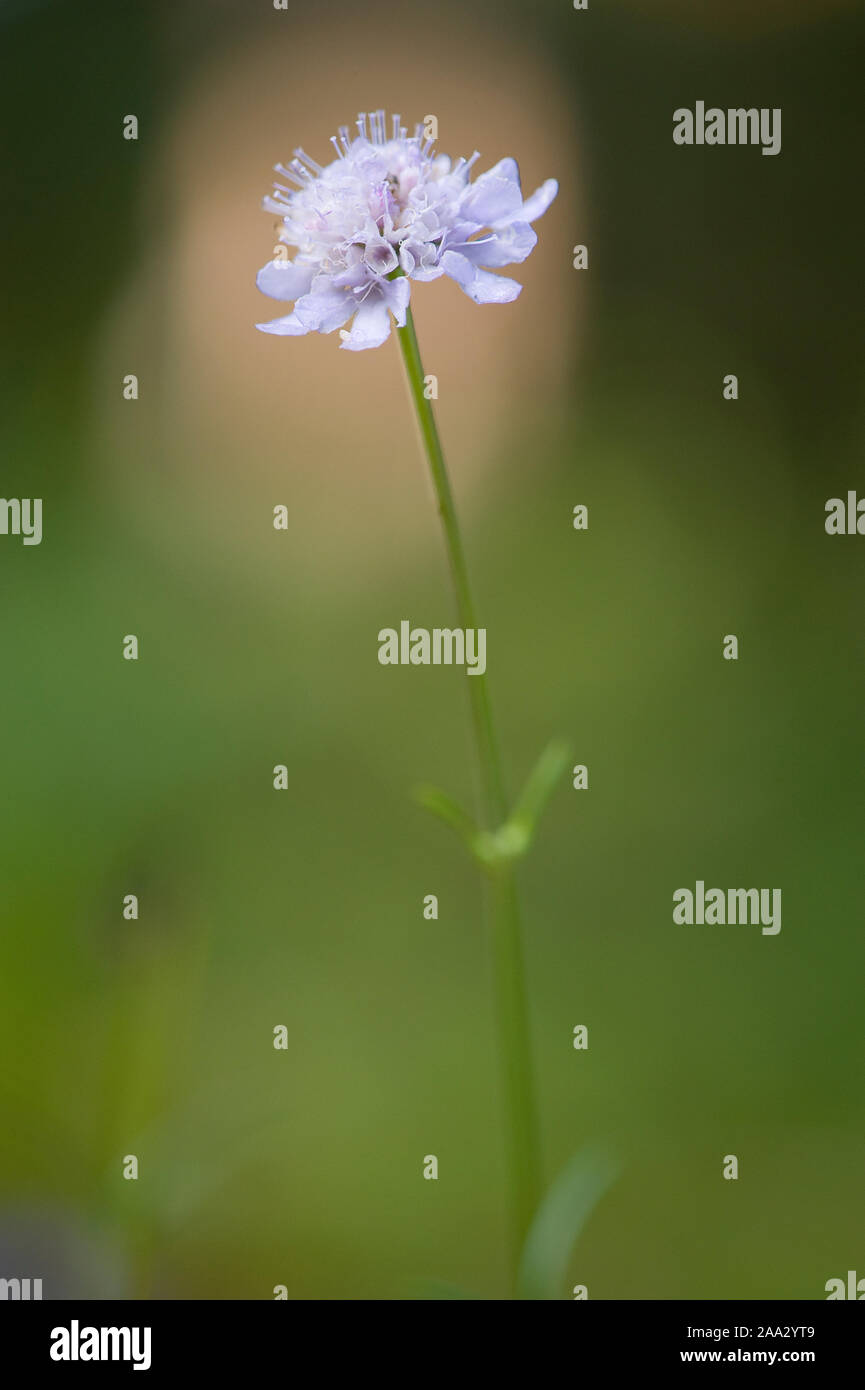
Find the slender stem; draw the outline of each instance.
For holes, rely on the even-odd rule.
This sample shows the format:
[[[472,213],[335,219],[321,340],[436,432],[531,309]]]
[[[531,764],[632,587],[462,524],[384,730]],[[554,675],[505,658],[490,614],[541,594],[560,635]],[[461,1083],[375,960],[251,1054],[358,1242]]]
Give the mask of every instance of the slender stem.
[[[511,1194],[513,1255],[515,1265],[540,1194],[540,1164],[516,878],[512,863],[506,862],[486,875],[488,909],[491,933],[493,982],[507,1118]],[[442,523],[460,622],[465,629],[478,628],[453,496],[430,401],[424,394],[424,373],[410,309],[404,327],[397,330],[410,390],[430,470],[437,506]],[[486,673],[467,676],[481,792],[482,820],[487,829],[497,829],[508,817],[508,805],[492,720]]]
[[[477,629],[477,624],[465,557],[450,484],[431,404],[424,394],[424,373],[410,308],[405,327],[397,331],[424,447],[429,463],[438,510],[442,522],[461,625],[467,629]],[[482,790],[484,819],[490,829],[506,820],[508,808],[493,729],[486,673],[473,675],[468,682]]]

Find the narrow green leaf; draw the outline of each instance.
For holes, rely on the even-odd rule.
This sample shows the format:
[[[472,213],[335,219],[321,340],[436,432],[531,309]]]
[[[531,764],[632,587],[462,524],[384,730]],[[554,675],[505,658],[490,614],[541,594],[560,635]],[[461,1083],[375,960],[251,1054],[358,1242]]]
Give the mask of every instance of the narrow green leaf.
[[[477,827],[471,818],[447,793],[432,785],[424,784],[414,789],[414,798],[418,804],[441,820],[458,834],[471,848],[478,833]]]
[[[534,1218],[523,1248],[517,1280],[518,1297],[524,1299],[558,1300],[564,1297],[564,1285],[572,1250],[593,1210],[620,1173],[621,1165],[610,1155],[597,1148],[579,1151],[568,1163],[545,1196]]]
[[[521,831],[527,843],[531,842],[539,819],[570,761],[571,750],[568,744],[561,740],[555,740],[549,744],[540,756],[528,778],[509,819],[509,823]]]

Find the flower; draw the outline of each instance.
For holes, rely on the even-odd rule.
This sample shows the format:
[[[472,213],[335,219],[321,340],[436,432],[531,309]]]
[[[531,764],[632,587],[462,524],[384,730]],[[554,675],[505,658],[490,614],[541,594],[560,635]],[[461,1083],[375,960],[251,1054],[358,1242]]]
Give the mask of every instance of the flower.
[[[384,110],[358,116],[356,137],[344,125],[332,139],[337,158],[323,168],[299,148],[288,166],[276,165],[276,172],[296,187],[276,183],[274,195],[263,200],[263,207],[283,218],[278,240],[298,249],[293,259],[277,256],[258,272],[257,287],[273,299],[295,302],[291,314],[256,326],[267,333],[295,336],[312,332],[329,333],[353,320],[350,332],[343,329],[341,346],[354,351],[380,346],[390,334],[391,314],[400,328],[405,324],[412,280],[429,281],[448,274],[475,303],[507,303],[519,296],[521,285],[490,270],[526,260],[538,239],[530,224],[543,214],[558,192],[557,181],[549,179],[524,202],[516,160],[506,157],[471,183],[471,170],[480,154],[453,163],[447,155],[437,154],[419,124],[410,138],[398,115],[392,116],[392,135],[387,138]]]

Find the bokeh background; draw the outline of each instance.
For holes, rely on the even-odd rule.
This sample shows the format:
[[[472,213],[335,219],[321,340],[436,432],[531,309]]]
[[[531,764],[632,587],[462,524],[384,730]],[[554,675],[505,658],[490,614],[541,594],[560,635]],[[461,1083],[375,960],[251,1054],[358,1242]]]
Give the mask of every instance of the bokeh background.
[[[458,670],[380,668],[375,634],[405,617],[430,628],[453,621],[446,570],[393,341],[375,353],[339,353],[336,338],[274,340],[252,326],[281,311],[253,287],[273,243],[273,218],[259,209],[274,164],[300,144],[320,158],[334,127],[375,106],[438,119],[442,150],[519,158],[527,192],[553,174],[562,182],[513,306],[476,308],[449,282],[418,286],[413,302],[427,370],[439,375],[439,412],[488,638],[490,679],[513,790],[547,740],[562,734],[589,769],[588,792],[561,785],[522,873],[528,975],[548,1177],[585,1144],[606,1143],[624,1165],[575,1248],[570,1275],[596,1298],[824,1298],[824,1282],[864,1262],[862,539],[826,537],[823,505],[863,479],[861,6],[841,0],[608,0],[576,13],[567,0],[383,5],[307,4],[6,0],[0,11],[7,311],[0,378],[3,495],[45,499],[42,546],[1,537],[2,882],[0,1276],[43,1277],[45,1297],[230,1298],[406,1298],[443,1279],[490,1298],[508,1292],[503,1156],[490,994],[477,879],[455,840],[411,803],[411,786],[431,777],[465,802],[473,791],[464,683]],[[674,147],[672,109],[696,102],[783,108],[783,152]],[[671,893],[695,882],[783,888],[783,930],[674,928]],[[739,635],[740,661],[721,660],[723,634]],[[139,662],[120,659],[124,634],[139,635]],[[726,1153],[740,1156],[739,1182],[721,1180]],[[290,791],[272,790],[274,764],[289,766]],[[727,372],[739,374],[740,400],[721,400]],[[139,375],[140,400],[122,400],[122,377]],[[574,1024],[589,1025],[589,1051],[572,1050]],[[120,915],[128,892],[141,897],[138,923]],[[426,1153],[439,1156],[439,1182],[421,1179]],[[121,1180],[127,1153],[139,1155],[140,1180]],[[574,244],[589,246],[589,270],[571,268]],[[139,141],[122,140],[125,114],[139,116]],[[575,504],[589,506],[589,531],[572,530]],[[439,921],[422,919],[426,893],[439,895]],[[276,504],[289,507],[288,532],[271,527]],[[272,1049],[274,1025],[288,1027],[289,1050]]]

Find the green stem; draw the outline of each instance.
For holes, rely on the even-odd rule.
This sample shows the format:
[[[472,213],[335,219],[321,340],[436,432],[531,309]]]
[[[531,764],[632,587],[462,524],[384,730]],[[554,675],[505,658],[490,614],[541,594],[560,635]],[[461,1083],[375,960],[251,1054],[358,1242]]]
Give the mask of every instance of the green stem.
[[[514,1267],[540,1196],[540,1162],[516,880],[513,863],[503,863],[486,875],[492,950],[492,970],[508,1129]],[[424,373],[410,309],[404,327],[397,332],[410,390],[430,470],[437,506],[442,523],[460,622],[465,629],[478,629],[453,496],[430,401],[424,395]],[[481,790],[482,820],[486,828],[494,831],[508,819],[508,806],[492,720],[486,673],[467,676]]]

